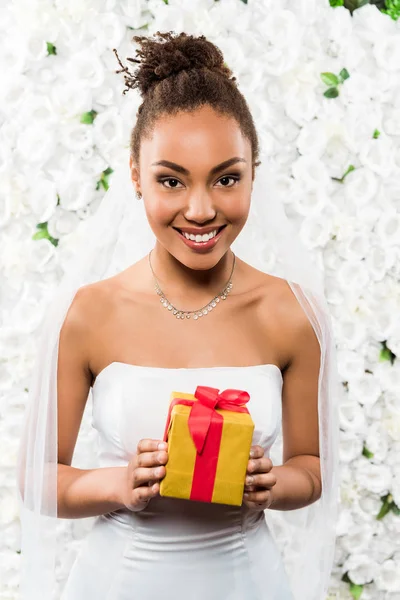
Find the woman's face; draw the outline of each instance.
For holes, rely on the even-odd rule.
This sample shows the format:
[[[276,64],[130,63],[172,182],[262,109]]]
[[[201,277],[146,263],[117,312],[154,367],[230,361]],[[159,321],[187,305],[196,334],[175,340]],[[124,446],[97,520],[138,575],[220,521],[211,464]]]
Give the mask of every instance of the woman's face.
[[[151,138],[143,138],[141,143],[139,171],[130,159],[132,179],[136,189],[142,193],[147,218],[159,244],[178,260],[189,268],[204,269],[212,268],[225,254],[245,224],[249,212],[253,177],[251,143],[243,135],[235,119],[217,113],[207,105],[189,113],[181,112],[174,116],[163,116],[156,122]],[[186,244],[181,233],[177,229],[214,229],[225,226],[216,241],[205,247],[191,247]],[[219,166],[229,161],[229,165]]]

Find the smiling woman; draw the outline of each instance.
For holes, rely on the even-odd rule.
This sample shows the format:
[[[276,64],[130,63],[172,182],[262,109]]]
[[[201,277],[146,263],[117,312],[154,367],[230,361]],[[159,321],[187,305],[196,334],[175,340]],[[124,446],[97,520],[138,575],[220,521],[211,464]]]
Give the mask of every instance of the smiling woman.
[[[31,401],[21,446],[18,476],[26,567],[21,600],[50,600],[54,577],[57,519],[97,517],[77,556],[60,597],[64,600],[82,600],[87,597],[108,600],[152,600],[160,595],[167,600],[324,600],[333,559],[337,502],[337,435],[335,353],[321,275],[297,240],[278,198],[268,198],[268,166],[260,170],[258,141],[251,114],[218,48],[203,37],[158,32],[159,39],[133,38],[142,46],[138,71],[132,76],[123,66],[129,88],[139,87],[144,97],[132,135],[129,158],[118,169],[51,306],[41,340]],[[231,473],[241,452],[247,462],[240,490],[241,504],[220,504],[212,495],[206,502],[159,495],[172,455],[168,440],[163,437],[171,392],[194,393],[204,385],[214,399],[201,399],[203,409],[215,417],[223,391],[244,394],[254,425],[251,450],[223,453],[223,430],[219,453],[213,456],[198,489],[220,483],[228,489],[233,488]],[[71,465],[89,391],[93,396],[93,423],[99,442],[95,449],[84,439],[88,458],[94,455],[100,464],[88,470]],[[175,457],[181,488],[187,487],[186,467],[190,456],[201,459],[189,437]],[[132,202],[132,188],[137,190],[144,202]],[[189,475],[189,489],[196,474],[195,462]],[[245,260],[231,250],[235,243]]]

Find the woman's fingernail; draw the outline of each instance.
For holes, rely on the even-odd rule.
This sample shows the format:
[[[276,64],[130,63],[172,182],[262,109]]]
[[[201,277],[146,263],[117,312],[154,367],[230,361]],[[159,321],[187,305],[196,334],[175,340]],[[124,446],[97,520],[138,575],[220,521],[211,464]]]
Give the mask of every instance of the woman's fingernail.
[[[162,472],[162,468],[157,468],[155,471],[155,476],[157,477],[161,477],[163,470]]]
[[[164,442],[160,442],[158,445],[158,450],[166,450],[167,446],[168,445]]]
[[[254,458],[255,454],[255,450],[253,449],[251,449],[250,452],[250,457],[253,458]]]
[[[254,478],[253,476],[250,476],[246,477],[246,484],[249,485],[253,483],[254,482]]]

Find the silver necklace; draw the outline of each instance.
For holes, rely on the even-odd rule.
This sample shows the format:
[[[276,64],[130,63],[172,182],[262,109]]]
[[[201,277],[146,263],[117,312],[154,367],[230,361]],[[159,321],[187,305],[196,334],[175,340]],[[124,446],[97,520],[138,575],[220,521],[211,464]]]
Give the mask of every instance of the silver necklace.
[[[152,267],[150,257],[152,249],[149,254],[149,262],[151,271],[152,271],[155,282],[155,287],[157,294],[161,296],[160,301],[164,307],[172,313],[178,319],[189,319],[193,314],[193,319],[196,320],[206,315],[214,309],[220,301],[226,299],[233,286],[231,280],[235,265],[235,255],[233,252],[233,264],[231,273],[228,281],[221,293],[216,296],[207,304],[198,310],[190,311],[179,310],[166,298],[159,285]]]

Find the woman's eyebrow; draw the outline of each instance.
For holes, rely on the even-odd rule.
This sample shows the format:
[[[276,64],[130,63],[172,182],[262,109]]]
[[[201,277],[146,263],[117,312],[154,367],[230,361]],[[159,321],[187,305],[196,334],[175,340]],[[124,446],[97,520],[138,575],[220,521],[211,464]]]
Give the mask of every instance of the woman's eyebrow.
[[[190,171],[184,167],[173,162],[166,160],[161,160],[151,164],[151,166],[163,166],[168,167],[185,175],[190,175]],[[242,162],[246,163],[247,162],[244,158],[238,157],[233,157],[229,159],[212,168],[210,171],[210,175],[214,175],[220,171],[238,162]]]

